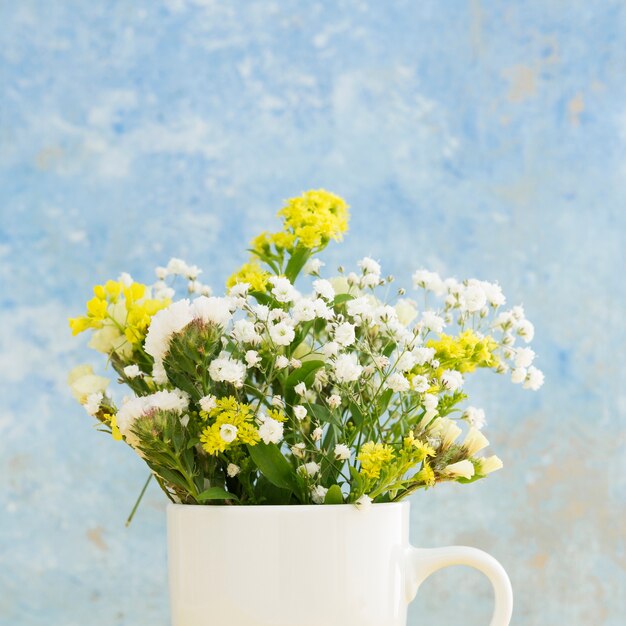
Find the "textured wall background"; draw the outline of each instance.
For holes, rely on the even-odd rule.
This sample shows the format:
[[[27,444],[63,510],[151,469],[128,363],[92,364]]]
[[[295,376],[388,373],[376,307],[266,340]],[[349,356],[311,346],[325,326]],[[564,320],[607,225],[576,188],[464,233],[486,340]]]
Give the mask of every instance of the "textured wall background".
[[[153,488],[130,530],[122,524],[147,473],[130,451],[93,431],[90,420],[68,395],[64,376],[73,363],[100,360],[70,336],[65,318],[81,310],[92,284],[127,269],[138,279],[151,280],[151,268],[175,254],[205,267],[204,279],[216,288],[244,257],[242,249],[252,235],[271,224],[283,198],[320,185],[346,196],[352,207],[351,232],[344,245],[328,250],[326,261],[352,263],[367,252],[407,283],[413,268],[424,265],[452,274],[499,280],[511,301],[523,301],[537,328],[536,348],[548,382],[539,394],[527,394],[498,377],[481,378],[474,388],[489,417],[487,433],[507,467],[491,479],[466,488],[443,487],[413,499],[413,541],[424,546],[466,542],[493,552],[509,570],[516,593],[515,626],[619,625],[625,614],[624,370],[626,109],[626,6],[621,1],[421,2],[332,2],[183,0],[118,2],[0,1],[0,261],[0,624],[15,626],[167,626],[163,496]],[[461,569],[440,573],[426,583],[411,610],[410,624],[486,625],[491,605],[489,585],[475,571]]]

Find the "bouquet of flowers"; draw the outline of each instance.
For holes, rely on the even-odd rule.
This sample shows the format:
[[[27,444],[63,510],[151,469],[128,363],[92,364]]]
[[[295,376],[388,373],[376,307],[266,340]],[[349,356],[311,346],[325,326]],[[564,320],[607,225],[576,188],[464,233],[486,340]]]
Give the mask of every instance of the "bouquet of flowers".
[[[324,504],[390,502],[445,481],[471,483],[502,467],[499,457],[482,455],[489,442],[481,431],[486,419],[482,409],[463,405],[467,397],[463,390],[466,377],[482,367],[510,376],[512,381],[534,391],[543,384],[543,373],[532,365],[535,354],[528,345],[535,331],[519,305],[504,311],[505,298],[499,285],[472,279],[461,281],[424,270],[414,272],[413,283],[420,305],[398,288],[391,303],[387,299],[393,277],[383,277],[378,261],[364,257],[350,273],[339,267],[336,277],[321,278],[322,262],[315,256],[348,229],[348,206],[340,197],[320,189],[289,200],[279,212],[283,230],[263,233],[251,242],[250,260],[228,279],[226,295],[216,297],[198,278],[201,270],[176,258],[156,270],[157,283],[150,287],[133,281],[129,274],[95,287],[85,315],[69,320],[73,333],[93,331],[89,345],[106,356],[117,377],[132,392],[118,405],[108,391],[109,381],[86,364],[72,370],[68,380],[74,394],[101,429],[137,451],[170,501],[188,504]],[[175,286],[182,279],[186,284],[187,298],[175,299]]]

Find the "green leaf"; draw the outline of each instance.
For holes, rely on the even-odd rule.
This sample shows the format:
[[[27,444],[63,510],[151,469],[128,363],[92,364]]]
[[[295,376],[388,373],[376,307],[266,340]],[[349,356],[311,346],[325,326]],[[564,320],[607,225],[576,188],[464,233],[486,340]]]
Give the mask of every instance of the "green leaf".
[[[334,483],[328,490],[325,497],[324,504],[334,505],[343,504],[344,500],[342,492],[340,486]]]
[[[318,360],[313,360],[302,363],[301,367],[293,371],[287,378],[285,382],[285,399],[288,404],[293,404],[294,396],[295,396],[294,387],[301,382],[305,382],[309,387],[309,381],[317,370],[324,366],[324,361]]]
[[[335,296],[334,301],[334,306],[344,303],[351,300],[355,298],[356,297],[352,294],[345,293],[343,294],[339,294]]]
[[[364,418],[363,414],[358,406],[354,402],[350,402],[350,411],[352,419],[356,427],[359,428],[363,422]]]
[[[311,249],[300,246],[293,251],[285,269],[285,276],[293,283],[294,283],[298,275],[311,255]]]
[[[380,416],[384,414],[387,409],[393,393],[392,389],[387,389],[381,396],[378,405],[378,415]]]
[[[266,444],[262,442],[253,446],[247,445],[250,456],[260,471],[270,482],[276,486],[293,492],[297,490],[297,485],[292,467],[275,444]]]
[[[238,497],[234,494],[231,493],[220,487],[210,487],[198,495],[196,499],[200,502],[203,502],[211,500],[227,500],[225,499],[234,500],[238,500]]]
[[[333,424],[341,428],[342,425],[340,419],[327,408],[321,405],[313,404],[308,406],[310,412],[318,421]]]

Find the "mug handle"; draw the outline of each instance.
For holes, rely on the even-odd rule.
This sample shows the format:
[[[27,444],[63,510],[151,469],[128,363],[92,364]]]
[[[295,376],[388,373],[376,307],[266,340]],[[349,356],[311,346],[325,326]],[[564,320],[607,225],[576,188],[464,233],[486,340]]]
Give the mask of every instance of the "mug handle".
[[[406,597],[408,602],[413,600],[422,582],[437,570],[453,565],[464,565],[472,567],[481,571],[488,577],[493,587],[495,595],[495,606],[490,626],[508,626],[512,617],[513,599],[511,583],[503,567],[495,558],[483,551],[475,548],[460,546],[454,546],[430,549],[420,549],[409,546],[406,558]]]

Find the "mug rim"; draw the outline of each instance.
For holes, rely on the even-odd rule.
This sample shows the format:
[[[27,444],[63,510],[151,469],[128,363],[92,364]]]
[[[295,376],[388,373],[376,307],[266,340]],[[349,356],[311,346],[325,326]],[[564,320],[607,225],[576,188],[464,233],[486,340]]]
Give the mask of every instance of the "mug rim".
[[[243,510],[265,510],[269,511],[284,510],[314,510],[318,511],[359,510],[353,503],[347,503],[331,505],[304,504],[288,505],[262,505],[229,505],[183,504],[167,502],[167,510]],[[372,503],[368,506],[378,509],[388,509],[410,507],[410,501],[404,500],[399,502]]]

